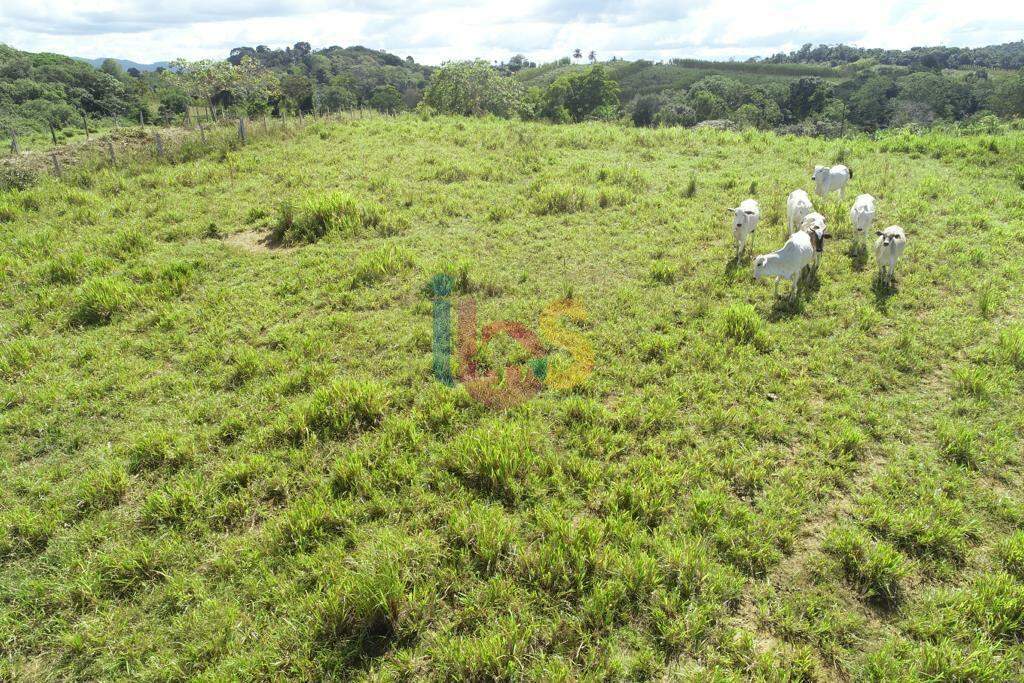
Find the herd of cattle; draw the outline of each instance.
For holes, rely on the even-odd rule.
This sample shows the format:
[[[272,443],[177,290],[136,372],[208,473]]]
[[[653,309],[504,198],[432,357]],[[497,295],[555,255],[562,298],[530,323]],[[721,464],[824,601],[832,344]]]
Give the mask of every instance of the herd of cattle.
[[[826,226],[826,218],[815,210],[808,194],[801,188],[790,193],[787,200],[787,224],[790,235],[783,247],[771,253],[754,256],[754,278],[774,277],[776,295],[780,279],[788,279],[792,285],[791,296],[797,296],[801,279],[805,271],[816,269],[824,249],[825,240],[831,237]],[[906,246],[906,234],[900,226],[895,225],[876,232],[874,253],[879,269],[879,279],[890,285],[895,275],[896,265]],[[738,261],[746,249],[747,242],[755,230],[760,219],[760,207],[756,200],[746,199],[736,208],[727,209],[733,215],[733,232],[737,248],[736,257]],[[830,167],[816,166],[812,175],[817,195],[824,197],[837,190],[842,201],[846,184],[854,175],[844,164]],[[875,200],[870,194],[860,194],[855,200],[850,212],[850,218],[855,242],[866,249],[866,236],[876,217]]]

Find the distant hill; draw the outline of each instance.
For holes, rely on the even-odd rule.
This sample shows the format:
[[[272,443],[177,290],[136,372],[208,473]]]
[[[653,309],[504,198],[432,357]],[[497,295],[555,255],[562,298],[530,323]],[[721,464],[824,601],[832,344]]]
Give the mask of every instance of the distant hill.
[[[160,68],[168,68],[170,61],[161,61],[150,63],[140,63],[129,60],[113,58],[126,71],[131,68],[135,68],[141,72],[150,71],[154,71]],[[98,69],[107,58],[96,58],[92,59],[79,57],[71,57],[73,59],[87,63]]]

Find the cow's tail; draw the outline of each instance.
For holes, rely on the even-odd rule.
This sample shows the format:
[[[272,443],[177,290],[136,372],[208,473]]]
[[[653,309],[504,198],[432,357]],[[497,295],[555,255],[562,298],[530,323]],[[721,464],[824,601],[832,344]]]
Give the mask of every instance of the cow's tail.
[[[854,172],[853,169],[848,167],[849,173],[849,178],[852,180],[854,176]]]

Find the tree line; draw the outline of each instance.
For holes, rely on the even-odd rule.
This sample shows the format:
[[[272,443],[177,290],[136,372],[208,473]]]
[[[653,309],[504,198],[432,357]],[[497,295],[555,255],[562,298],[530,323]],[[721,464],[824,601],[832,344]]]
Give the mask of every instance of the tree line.
[[[581,48],[559,61],[540,65],[519,54],[505,62],[457,61],[433,68],[396,55],[359,46],[313,49],[306,41],[279,49],[263,46],[233,48],[225,60],[177,60],[155,72],[124,71],[115,60],[106,60],[99,69],[60,55],[23,53],[0,44],[0,128],[48,131],[52,134],[87,117],[177,121],[204,111],[207,116],[329,112],[368,107],[384,112],[411,110],[475,116],[488,115],[563,123],[590,120],[621,120],[639,126],[689,126],[708,121],[809,134],[833,134],[848,130],[960,120],[987,115],[1024,116],[1024,67],[1015,72],[983,67],[978,63],[1015,64],[1023,43],[977,48],[917,48],[907,51],[877,51],[840,45],[812,47],[754,62],[710,62],[676,59],[663,63],[614,59],[599,63],[594,51],[585,54],[590,65],[577,64],[585,55]],[[970,59],[970,68],[950,69]]]

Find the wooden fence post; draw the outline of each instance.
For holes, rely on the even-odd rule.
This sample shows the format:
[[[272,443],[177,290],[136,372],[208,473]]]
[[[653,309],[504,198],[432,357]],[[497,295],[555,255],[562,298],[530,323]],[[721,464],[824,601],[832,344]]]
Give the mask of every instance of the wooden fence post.
[[[267,116],[265,112],[263,114],[263,128],[264,134],[268,134],[268,127]]]
[[[245,122],[244,117],[239,117],[238,122],[238,131],[240,140],[244,145],[247,141],[247,136]]]
[[[108,138],[106,142],[111,165],[116,165],[116,156],[114,146],[111,140]]]
[[[201,141],[205,144],[206,140],[205,131],[201,120],[197,115],[197,120],[199,131],[200,131]]]
[[[162,159],[164,151],[163,146],[163,142],[161,137],[159,133],[155,133],[154,135],[157,157],[158,159]]]
[[[85,131],[87,142],[90,138],[87,115],[84,109],[81,112],[82,116],[83,124]]]
[[[140,110],[139,117],[140,126],[143,127],[145,126],[144,117],[144,115],[142,110]]]
[[[55,129],[52,123],[49,123],[49,127],[51,134],[51,138],[54,145],[55,146],[58,144],[55,132]]]
[[[20,154],[20,148],[18,140],[17,132],[11,128],[10,132],[11,138],[10,150],[11,149],[11,154],[16,155]]]
[[[51,153],[51,158],[53,165],[55,174],[58,178],[62,177],[62,170],[61,165],[56,153]]]

